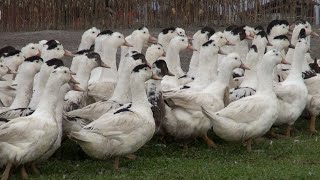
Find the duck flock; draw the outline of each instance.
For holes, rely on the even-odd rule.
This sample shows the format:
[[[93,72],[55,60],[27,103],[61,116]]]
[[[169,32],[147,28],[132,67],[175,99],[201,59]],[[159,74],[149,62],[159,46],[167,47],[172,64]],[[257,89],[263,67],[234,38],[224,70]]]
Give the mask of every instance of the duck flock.
[[[310,57],[310,36],[320,36],[313,31],[308,21],[300,20],[291,25],[285,20],[272,20],[265,29],[261,26],[254,27],[233,25],[220,32],[210,27],[204,27],[196,32],[191,39],[182,28],[171,27],[163,29],[156,38],[152,37],[146,27],[139,28],[126,37],[120,33],[109,30],[101,31],[94,27],[84,32],[77,53],[68,52],[58,40],[43,40],[37,43],[31,43],[19,50],[11,46],[0,48],[0,165],[4,170],[2,179],[8,179],[12,168],[19,167],[22,179],[28,177],[25,166],[30,167],[33,172],[39,173],[36,165],[49,159],[61,145],[62,140],[69,138],[78,144],[86,154],[93,158],[104,160],[114,158],[114,169],[119,170],[119,157],[135,159],[134,153],[154,137],[165,143],[166,138],[171,137],[186,147],[190,142],[199,137],[211,148],[216,148],[216,143],[206,134],[212,130],[218,136],[227,141],[239,141],[245,143],[249,152],[253,140],[267,134],[273,137],[288,137],[292,126],[305,111],[310,117],[309,128],[310,133],[316,133],[315,120],[320,111],[320,79],[318,62]],[[193,50],[188,73],[184,72],[181,67],[179,53],[186,49]],[[66,67],[61,59],[65,56],[73,56],[71,68]],[[278,134],[271,129],[275,126],[284,126],[284,133]],[[116,65],[117,49],[121,48],[120,65]],[[140,52],[147,46],[145,55]]]

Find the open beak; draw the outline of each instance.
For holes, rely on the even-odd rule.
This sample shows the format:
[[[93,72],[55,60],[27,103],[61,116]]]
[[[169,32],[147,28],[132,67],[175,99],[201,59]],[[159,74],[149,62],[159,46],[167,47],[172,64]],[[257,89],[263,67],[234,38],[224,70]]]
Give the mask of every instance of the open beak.
[[[233,46],[235,46],[235,44],[230,42],[231,41],[227,41],[226,45]]]
[[[150,36],[148,40],[148,42],[155,43],[157,42],[157,38]]]
[[[110,68],[110,66],[106,65],[103,61],[101,64],[101,67],[108,68]]]
[[[289,48],[295,49],[295,46],[291,44],[290,43]]]
[[[282,59],[281,62],[281,64],[287,64],[289,65],[292,64],[284,59]]]
[[[190,43],[187,47],[187,49],[190,49],[194,51],[197,51],[197,49],[195,49]]]
[[[245,39],[252,40],[255,38],[249,35],[246,35]]]
[[[72,71],[71,70],[71,75],[76,75],[76,73]]]
[[[125,40],[125,43],[124,41],[123,46],[132,47],[134,46],[132,45]]]
[[[226,55],[228,54],[224,52],[220,49],[219,48],[218,54],[222,55]]]
[[[162,78],[157,76],[158,75],[153,74],[152,75],[151,79],[156,80],[162,80]]]
[[[67,50],[64,50],[65,54],[64,52],[64,56],[74,57],[75,55],[71,52]]]
[[[7,74],[17,74],[17,72],[8,68]]]
[[[245,65],[246,64],[241,63],[240,68],[244,69],[245,70],[250,70],[250,68]]]
[[[76,84],[74,84],[70,82],[68,84],[71,86],[72,90],[81,92],[85,92],[85,90],[80,87]]]
[[[320,36],[319,34],[315,32],[311,32],[311,34],[310,35],[318,37]]]
[[[71,78],[69,82],[75,84],[81,84],[77,81],[71,76]]]

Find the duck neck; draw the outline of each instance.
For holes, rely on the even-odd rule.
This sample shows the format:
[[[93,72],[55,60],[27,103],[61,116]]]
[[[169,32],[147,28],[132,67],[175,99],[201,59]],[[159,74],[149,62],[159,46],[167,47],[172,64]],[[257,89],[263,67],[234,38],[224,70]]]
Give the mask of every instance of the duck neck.
[[[101,57],[102,61],[107,65],[110,66],[111,69],[116,70],[117,70],[116,63],[116,58],[117,48],[110,45],[108,46],[109,45],[105,46],[105,49],[104,47],[102,53]]]
[[[13,102],[10,107],[12,109],[20,108],[24,108],[28,106],[29,103],[32,96],[33,86],[35,72],[33,72],[28,69],[24,69],[23,64],[19,69],[18,74],[15,80],[15,81],[17,84],[17,89],[16,96]]]
[[[302,65],[304,60],[305,62],[305,52],[301,49],[298,48],[294,50],[294,54],[292,64],[288,77],[287,76],[286,80],[294,80],[301,79],[302,81]]]
[[[151,107],[148,101],[147,95],[145,89],[145,83],[140,80],[141,79],[137,80],[133,77],[132,76],[130,82],[130,86],[132,97],[132,105],[131,109],[133,109],[136,111],[142,112],[144,114],[151,114],[152,117]]]
[[[62,128],[62,118],[64,111],[63,112],[64,104],[64,98],[67,92],[68,92],[72,89],[71,88],[69,84],[63,84],[65,85],[61,86],[58,98],[58,100],[55,111],[55,118],[58,126],[59,132]]]
[[[129,83],[130,79],[130,73],[128,72],[132,72],[129,69],[129,67],[125,67],[125,69],[119,73],[119,76],[118,81],[115,88],[114,92],[111,98],[109,99],[115,101],[121,104],[124,104],[130,102],[130,97],[129,93],[130,89]]]
[[[94,40],[90,40],[85,38],[82,38],[81,42],[78,48],[78,52],[79,51],[87,49],[91,49],[89,48],[94,44]]]
[[[202,53],[204,52],[200,52],[199,59],[199,64],[197,72],[198,72],[198,77],[199,81],[204,82],[210,83],[216,79],[218,75],[218,54],[214,54],[209,56],[205,54]]]
[[[177,67],[180,66],[180,59],[179,50],[173,47],[169,46],[169,48],[167,50],[166,62],[169,70],[170,72],[177,76],[179,76],[179,71],[178,73]]]
[[[147,51],[145,56],[147,61],[148,61],[149,64],[152,64],[160,57],[152,51]]]
[[[293,33],[292,31],[291,43],[292,45],[296,45],[296,44],[298,40],[298,38],[300,31],[302,28],[294,28]]]
[[[269,94],[273,93],[273,75],[272,77],[274,66],[268,65],[268,60],[262,59],[258,65],[257,68],[257,80],[258,84],[256,93],[258,94],[259,93]]]
[[[45,89],[42,96],[38,106],[34,114],[45,114],[50,116],[55,117],[55,113],[56,105],[58,100],[60,89],[60,87],[64,84],[61,80],[54,78],[50,77],[45,87]]]
[[[93,68],[92,67],[88,67],[86,63],[82,64],[81,64],[78,69],[77,75],[75,76],[76,80],[80,83],[80,87],[85,90],[87,90],[88,84],[88,80],[89,82],[91,72]]]

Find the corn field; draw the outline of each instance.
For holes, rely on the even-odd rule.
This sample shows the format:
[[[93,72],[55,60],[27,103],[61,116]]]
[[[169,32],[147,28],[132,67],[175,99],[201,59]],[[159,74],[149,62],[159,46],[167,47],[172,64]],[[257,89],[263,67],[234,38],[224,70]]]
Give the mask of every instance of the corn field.
[[[312,23],[315,21],[314,16],[314,8],[315,2],[311,0],[0,0],[0,31],[32,31],[50,29],[64,29],[71,30],[84,29],[94,25],[100,28],[133,28],[143,26],[153,27],[180,26],[184,27],[191,26],[203,26],[207,25],[216,26],[226,26],[232,24],[264,24],[273,19],[280,18],[286,19],[292,22],[297,19],[302,18],[307,20]]]

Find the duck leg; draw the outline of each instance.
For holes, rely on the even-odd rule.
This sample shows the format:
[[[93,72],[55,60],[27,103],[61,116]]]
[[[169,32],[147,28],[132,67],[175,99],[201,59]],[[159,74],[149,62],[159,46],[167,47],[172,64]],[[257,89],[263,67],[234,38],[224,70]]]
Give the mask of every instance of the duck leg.
[[[130,160],[134,160],[138,157],[137,156],[133,154],[129,154],[125,156],[125,157]]]
[[[2,175],[1,180],[7,180],[9,178],[11,167],[12,169],[12,163],[8,163],[6,166],[5,170]]]
[[[117,157],[115,157],[114,168],[114,170],[118,172],[119,170],[120,159],[117,155]]]
[[[315,124],[316,116],[312,113],[310,113],[311,117],[310,116],[309,127],[309,131],[312,133],[310,134],[314,134],[318,132],[317,131],[315,128]]]
[[[291,125],[287,125],[285,129],[284,136],[286,137],[290,137],[291,133]]]
[[[217,148],[217,146],[207,135],[207,133],[205,133],[202,137],[202,138],[208,146],[210,148]]]
[[[26,171],[25,166],[22,164],[20,167],[20,171],[21,179],[28,179],[28,175]]]
[[[40,175],[40,172],[38,168],[37,168],[35,163],[33,163],[35,162],[31,163],[31,168],[32,172],[36,175]]]

